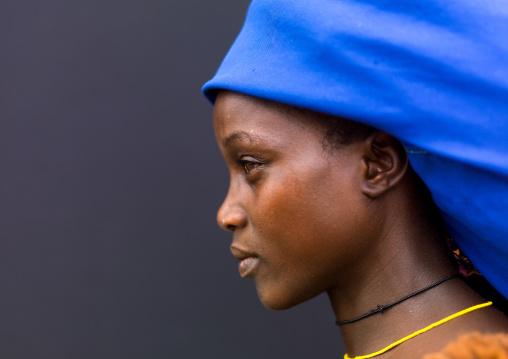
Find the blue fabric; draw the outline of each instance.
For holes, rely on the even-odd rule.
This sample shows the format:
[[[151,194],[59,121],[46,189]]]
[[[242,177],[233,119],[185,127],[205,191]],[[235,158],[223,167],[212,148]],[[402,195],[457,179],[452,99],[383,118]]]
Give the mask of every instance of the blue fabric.
[[[253,0],[243,28],[213,79],[203,86],[204,93],[213,103],[218,90],[226,89],[351,119],[377,127],[398,137],[409,149],[411,163],[430,189],[455,241],[490,283],[508,299],[508,3],[504,0],[481,1],[473,0],[377,0]]]

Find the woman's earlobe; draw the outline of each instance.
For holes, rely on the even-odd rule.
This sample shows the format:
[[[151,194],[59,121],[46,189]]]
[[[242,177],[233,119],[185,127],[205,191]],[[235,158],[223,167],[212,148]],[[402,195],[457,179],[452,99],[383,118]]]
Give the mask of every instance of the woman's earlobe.
[[[371,198],[377,198],[398,184],[404,176],[407,171],[408,165],[408,158],[407,153],[403,145],[394,137],[384,132],[377,131],[365,139],[365,153],[363,157],[363,164],[364,168],[362,189],[364,194]]]

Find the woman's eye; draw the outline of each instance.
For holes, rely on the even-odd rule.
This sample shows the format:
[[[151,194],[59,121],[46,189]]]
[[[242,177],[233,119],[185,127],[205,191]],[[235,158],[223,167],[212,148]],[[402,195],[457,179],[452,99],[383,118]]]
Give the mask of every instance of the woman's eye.
[[[240,157],[239,164],[243,167],[245,175],[246,174],[248,174],[252,171],[258,168],[258,167],[262,165],[262,162],[250,156],[245,156],[241,158]]]
[[[256,168],[256,167],[260,164],[249,161],[247,161],[243,163],[243,165],[245,173],[248,173]]]

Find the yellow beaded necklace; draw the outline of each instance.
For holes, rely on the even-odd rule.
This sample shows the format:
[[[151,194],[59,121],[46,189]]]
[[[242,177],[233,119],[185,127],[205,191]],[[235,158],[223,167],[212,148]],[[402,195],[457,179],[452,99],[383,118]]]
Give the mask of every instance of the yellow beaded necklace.
[[[404,342],[432,329],[451,320],[466,314],[473,311],[492,305],[491,301],[485,303],[477,305],[471,307],[449,316],[422,329],[419,330],[397,341],[389,345],[383,349],[371,354],[350,358],[347,353],[344,355],[344,359],[365,359],[374,357],[382,354]]]

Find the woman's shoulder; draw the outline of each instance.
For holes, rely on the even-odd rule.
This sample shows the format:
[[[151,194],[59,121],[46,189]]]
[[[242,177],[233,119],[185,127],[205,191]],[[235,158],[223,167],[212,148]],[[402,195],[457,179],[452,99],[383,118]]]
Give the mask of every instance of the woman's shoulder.
[[[424,356],[424,359],[508,359],[508,333],[483,334],[478,332],[472,332],[461,336],[461,337],[456,341],[446,346],[442,351]]]

